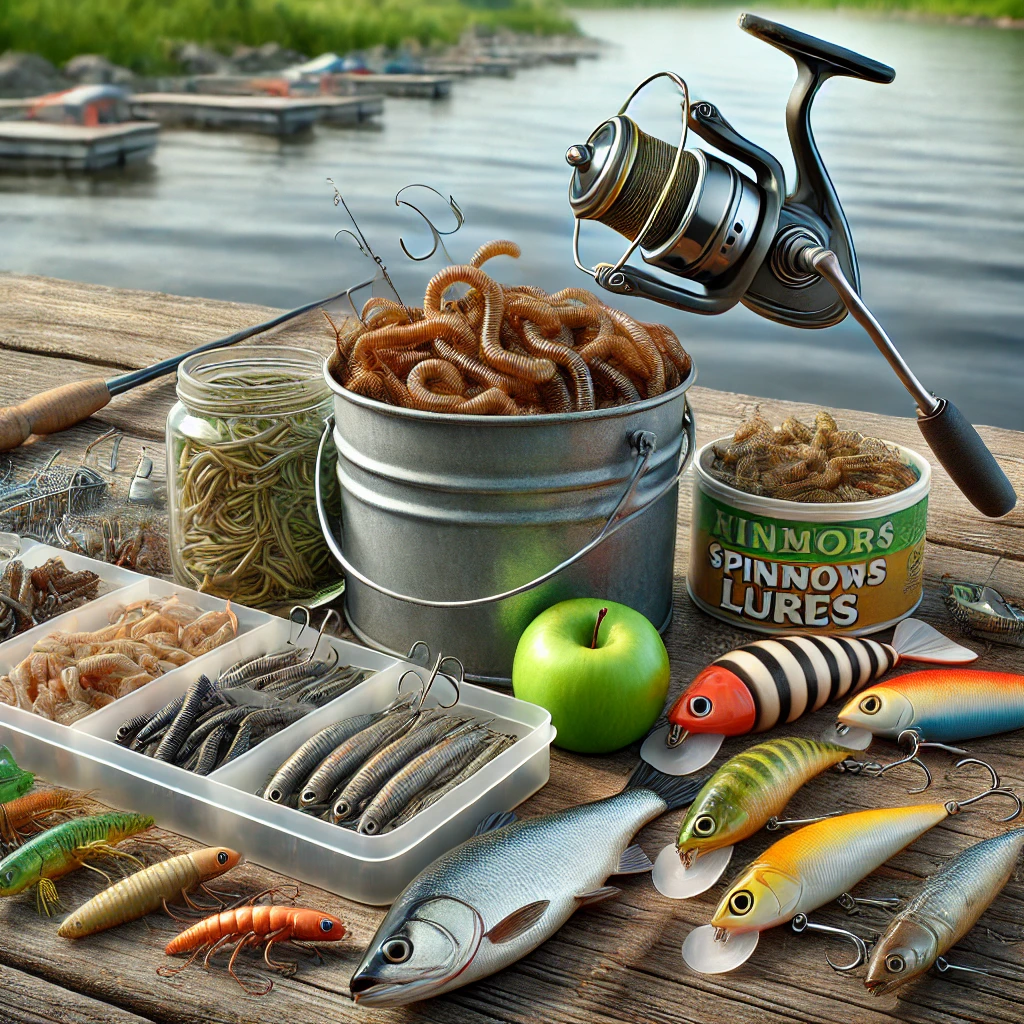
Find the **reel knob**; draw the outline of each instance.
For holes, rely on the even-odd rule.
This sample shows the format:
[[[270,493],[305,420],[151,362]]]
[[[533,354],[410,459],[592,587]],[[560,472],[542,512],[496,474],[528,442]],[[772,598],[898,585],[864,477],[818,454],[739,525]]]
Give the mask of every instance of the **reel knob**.
[[[566,161],[569,165],[582,171],[586,171],[589,167],[594,155],[593,150],[588,144],[579,144],[570,147],[566,153]]]

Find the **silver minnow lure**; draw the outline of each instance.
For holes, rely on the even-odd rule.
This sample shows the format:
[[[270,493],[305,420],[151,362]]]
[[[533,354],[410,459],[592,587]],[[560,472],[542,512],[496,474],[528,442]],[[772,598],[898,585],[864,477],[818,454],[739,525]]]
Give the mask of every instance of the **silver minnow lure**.
[[[874,995],[887,994],[928,971],[934,962],[971,930],[1011,877],[1024,845],[1024,829],[1015,829],[1000,836],[980,842],[964,850],[928,879],[903,910],[898,913],[872,951],[865,985]]]
[[[400,895],[379,927],[350,983],[351,995],[361,1006],[399,1006],[432,997],[492,974],[516,962],[554,934],[579,907],[616,897],[620,890],[605,883],[610,875],[647,872],[653,865],[639,847],[630,845],[635,832],[667,811],[689,805],[707,778],[671,777],[641,763],[621,794],[536,818],[512,822],[475,835],[431,864]]]

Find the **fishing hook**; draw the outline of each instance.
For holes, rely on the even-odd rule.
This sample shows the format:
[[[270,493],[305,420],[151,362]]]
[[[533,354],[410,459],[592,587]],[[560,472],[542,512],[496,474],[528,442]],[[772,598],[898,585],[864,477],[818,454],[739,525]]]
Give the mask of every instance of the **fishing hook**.
[[[411,260],[418,262],[425,261],[435,254],[439,246],[450,264],[454,262],[449,254],[443,241],[443,237],[455,234],[465,223],[465,216],[453,196],[449,195],[447,203],[455,218],[456,226],[449,231],[440,231],[423,211],[408,200],[400,198],[403,192],[410,188],[417,187],[425,188],[443,200],[444,196],[436,189],[431,186],[419,183],[412,183],[405,186],[396,193],[395,200],[396,207],[406,206],[413,210],[421,216],[431,231],[433,242],[431,250],[423,256],[414,256],[407,247],[404,238],[400,236],[399,240],[403,253]]]
[[[312,662],[321,641],[326,631],[328,623],[333,617],[341,624],[341,618],[339,614],[335,609],[332,608],[327,610],[322,621],[316,640],[311,650],[309,655],[305,660],[305,664]]]
[[[412,675],[419,681],[420,691],[419,699],[414,702],[417,711],[420,709],[426,696],[426,685],[418,672],[414,669],[408,669],[401,676],[398,683],[397,693],[398,697],[402,697],[402,689],[405,679],[410,675]]]
[[[1018,795],[1008,788],[1001,785],[998,773],[992,765],[978,758],[972,757],[966,757],[955,763],[954,769],[970,764],[982,766],[989,772],[991,779],[991,785],[987,790],[969,799],[957,801],[953,800],[947,802],[945,806],[949,815],[955,815],[967,807],[987,797],[994,795],[1004,796],[1014,801],[1016,808],[1014,812],[1004,818],[996,819],[1001,822],[1006,822],[1014,820],[1024,811],[1024,803]]]
[[[878,778],[893,769],[904,765],[911,764],[922,770],[926,778],[925,784],[921,788],[907,790],[908,794],[918,794],[929,788],[933,780],[930,771],[918,754],[923,747],[940,747],[948,751],[958,753],[966,753],[966,751],[939,744],[924,743],[915,730],[908,729],[902,731],[897,738],[897,744],[902,747],[909,740],[912,749],[906,756],[884,765],[876,761],[859,761],[851,759],[844,760],[837,766],[839,770],[855,774],[863,774],[867,777]]]
[[[455,700],[449,705],[438,703],[439,708],[448,709],[455,706],[459,702],[461,694],[460,685],[464,682],[465,674],[464,665],[457,657],[448,655],[439,655],[434,665],[426,685],[424,697],[428,694],[436,678],[440,674],[451,683],[455,692]],[[458,679],[446,672],[441,671],[442,664],[451,660],[458,666],[459,672]]]
[[[808,931],[839,937],[851,942],[855,945],[857,952],[855,960],[848,964],[837,964],[826,954],[825,960],[833,970],[840,973],[849,972],[866,963],[868,956],[867,944],[861,937],[846,929],[810,922],[805,914],[798,914],[791,920],[791,929],[798,934]]]
[[[1024,980],[1023,975],[999,972],[966,965],[952,963],[942,956],[938,956],[935,961],[934,966],[941,975],[950,972],[961,972],[975,974],[1017,982]]]
[[[311,626],[311,612],[308,607],[301,605],[296,605],[291,608],[289,612],[289,619],[290,625],[288,641],[287,642],[289,646],[296,646],[296,642],[305,630]],[[297,611],[304,614],[304,620],[297,634],[293,638],[292,633],[292,627],[299,621],[294,617]]]
[[[838,897],[836,902],[851,916],[859,915],[861,906],[887,910],[895,909],[900,904],[900,897],[896,896],[874,898],[856,897],[849,893],[843,893]]]
[[[793,826],[800,826],[819,822],[844,813],[841,811],[834,811],[820,816],[801,819],[781,819],[775,816],[770,817],[765,825],[766,829],[770,831],[776,831],[784,827]]]
[[[417,640],[411,646],[407,655],[407,660],[425,667],[430,661],[431,655],[429,646],[425,641]],[[418,649],[422,649],[425,653],[425,658],[421,661],[417,660],[416,653]]]

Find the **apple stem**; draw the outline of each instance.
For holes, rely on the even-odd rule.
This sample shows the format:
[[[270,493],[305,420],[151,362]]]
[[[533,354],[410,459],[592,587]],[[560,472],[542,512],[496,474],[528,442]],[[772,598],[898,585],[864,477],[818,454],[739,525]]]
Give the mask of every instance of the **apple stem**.
[[[598,635],[600,627],[608,611],[607,606],[599,611],[595,625],[592,638],[591,649],[596,649],[598,642]]]

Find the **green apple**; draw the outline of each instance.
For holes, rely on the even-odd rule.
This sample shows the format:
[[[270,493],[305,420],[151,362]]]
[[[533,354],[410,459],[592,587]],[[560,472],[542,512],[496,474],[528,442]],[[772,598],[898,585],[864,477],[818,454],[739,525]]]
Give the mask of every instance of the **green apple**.
[[[667,694],[670,674],[668,654],[657,630],[645,616],[624,605],[597,599],[581,598],[561,602],[544,611],[526,628],[517,645],[512,672],[514,696],[548,709],[557,732],[556,746],[579,753],[606,753],[629,745],[646,734],[660,714]]]

